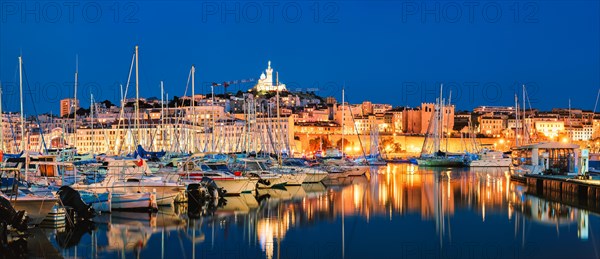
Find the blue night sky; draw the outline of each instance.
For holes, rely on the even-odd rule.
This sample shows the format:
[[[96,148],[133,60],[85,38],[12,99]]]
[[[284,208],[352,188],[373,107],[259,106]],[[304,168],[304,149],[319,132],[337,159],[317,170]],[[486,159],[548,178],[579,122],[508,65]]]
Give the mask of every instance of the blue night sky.
[[[598,1],[426,1],[298,1],[294,2],[242,1],[150,1],[128,2],[12,1],[0,0],[0,77],[3,87],[3,109],[13,111],[19,110],[17,57],[22,53],[27,84],[25,88],[25,112],[29,114],[50,112],[59,113],[59,99],[72,97],[76,55],[79,60],[79,96],[82,106],[88,106],[90,91],[98,101],[108,99],[117,103],[120,95],[119,84],[126,83],[134,47],[140,45],[140,96],[160,96],[159,81],[164,80],[169,97],[184,95],[190,65],[196,64],[197,93],[210,91],[207,83],[257,78],[270,59],[281,80],[291,89],[315,90],[318,95],[341,97],[341,88],[345,81],[347,100],[353,103],[370,100],[376,103],[415,106],[424,101],[432,102],[439,93],[439,83],[445,83],[444,95],[452,88],[452,100],[461,110],[483,105],[514,105],[515,88],[521,94],[521,84],[526,84],[531,106],[545,110],[555,107],[567,107],[571,97],[572,106],[593,110],[600,82],[600,7]],[[230,91],[245,90],[253,85],[248,83],[230,87]],[[136,96],[132,86],[127,96]]]

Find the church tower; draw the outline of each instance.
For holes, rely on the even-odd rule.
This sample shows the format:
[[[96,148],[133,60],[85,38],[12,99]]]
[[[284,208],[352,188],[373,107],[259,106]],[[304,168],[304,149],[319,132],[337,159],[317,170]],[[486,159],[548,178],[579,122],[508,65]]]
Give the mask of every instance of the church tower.
[[[273,79],[273,70],[271,66],[271,61],[268,61],[268,66],[266,70],[261,75],[254,89],[258,91],[287,91],[285,84],[279,83],[279,86],[277,86]]]

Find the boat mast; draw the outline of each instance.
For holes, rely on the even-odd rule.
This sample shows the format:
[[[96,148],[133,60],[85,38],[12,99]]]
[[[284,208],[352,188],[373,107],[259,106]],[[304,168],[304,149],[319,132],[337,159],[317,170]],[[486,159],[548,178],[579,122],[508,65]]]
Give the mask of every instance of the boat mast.
[[[215,148],[215,114],[214,105],[215,101],[214,94],[214,85],[211,84],[211,109],[212,117],[211,144],[211,152],[214,152]]]
[[[432,123],[435,123],[434,131],[434,135],[433,152],[436,152],[440,151],[440,143],[441,135],[440,133],[443,127],[443,126],[439,124],[442,124],[443,120],[443,116],[442,112],[443,108],[443,103],[442,99],[443,95],[443,84],[441,84],[440,87],[440,96],[436,104],[437,108],[436,110],[434,106],[435,121]]]
[[[277,140],[278,144],[277,146],[278,150],[277,150],[279,166],[283,162],[281,161],[281,157],[282,151],[281,153],[283,142],[282,144],[282,139],[281,135],[283,134],[281,129],[282,129],[280,120],[279,99],[279,89],[278,72],[276,72],[276,97],[277,121],[276,126],[278,130],[276,131],[277,135]]]
[[[569,142],[571,141],[573,134],[572,124],[571,119],[571,101],[570,97],[568,101],[569,113],[569,119],[568,117],[569,123],[569,132],[570,130]]]
[[[444,134],[448,135],[449,129],[449,121],[450,117],[449,114],[446,118],[446,133]],[[452,106],[451,105],[452,90],[451,92],[450,90],[449,96],[448,107]],[[445,151],[448,152],[448,146],[449,136],[446,136],[446,144]]]
[[[90,93],[90,121],[92,133],[91,152],[93,156],[95,153],[95,140],[94,121],[94,102],[93,95],[94,94]]]
[[[24,151],[25,147],[25,132],[24,119],[23,92],[22,71],[22,56],[18,56],[19,64],[19,75],[20,95],[20,100],[21,130],[21,151]]]
[[[164,87],[162,79],[160,84],[161,90],[161,131],[161,138],[162,142],[161,145],[161,149],[164,150],[165,133],[164,120]]]
[[[191,103],[192,108],[191,110],[191,114],[193,117],[191,129],[192,134],[191,137],[191,152],[195,152],[195,135],[196,137],[195,131],[196,121],[195,100],[195,65],[192,65],[191,70],[191,80],[192,84]]]
[[[76,54],[76,69],[74,77],[74,102],[73,100],[74,111],[73,115],[74,115],[73,127],[74,145],[76,149],[77,147],[77,107],[78,109],[77,100],[78,78],[78,57]]]
[[[518,134],[519,136],[519,115],[518,98],[516,93],[515,96],[515,146],[518,147],[519,145]]]
[[[526,112],[525,93],[525,86],[523,83],[522,88],[522,103],[523,101],[522,110],[523,113],[522,118],[523,122],[522,123],[523,144],[525,144],[529,142],[528,137],[526,126]]]
[[[135,112],[136,118],[135,124],[137,132],[137,144],[141,146],[141,133],[139,125],[140,121],[139,120],[139,72],[138,45],[136,45],[135,48],[135,65],[136,87],[136,91]]]
[[[341,146],[342,160],[344,157],[344,150],[345,134],[344,130],[345,120],[345,108],[344,104],[345,100],[345,82],[342,88],[342,135]]]
[[[4,152],[5,151],[4,140],[4,118],[2,108],[2,86],[0,81],[0,151]]]

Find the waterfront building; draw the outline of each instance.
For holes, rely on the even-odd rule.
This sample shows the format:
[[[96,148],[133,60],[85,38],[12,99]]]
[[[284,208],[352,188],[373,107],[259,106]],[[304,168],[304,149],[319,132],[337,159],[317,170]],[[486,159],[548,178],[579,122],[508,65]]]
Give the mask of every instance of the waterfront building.
[[[362,115],[368,115],[373,114],[373,104],[369,101],[363,101],[363,102],[361,106],[362,110]]]
[[[309,122],[324,122],[329,121],[330,117],[330,110],[326,109],[306,108],[302,111],[300,111],[296,114],[295,121],[296,123]]]
[[[391,104],[373,104],[372,107],[373,114],[383,114],[392,109],[393,108]]]
[[[403,132],[409,134],[421,134],[421,125],[422,127],[421,120],[421,116],[422,116],[420,108],[405,108],[403,111],[403,122],[402,124]]]
[[[328,135],[341,134],[341,126],[334,122],[317,121],[319,122],[303,122],[295,123],[294,128],[295,126],[295,134],[318,135]]]
[[[506,115],[515,113],[515,108],[512,106],[480,106],[473,109],[473,113],[480,114],[494,113],[495,114],[506,114]]]
[[[549,139],[553,139],[559,136],[559,134],[565,133],[564,132],[565,128],[564,121],[563,121],[556,119],[549,119],[547,118],[543,119],[537,118],[535,122],[535,131]]]
[[[336,104],[337,102],[336,98],[331,96],[327,96],[329,97],[326,97],[326,104],[331,105]]]
[[[354,129],[355,124],[354,122],[357,117],[362,117],[362,105],[354,105],[346,103],[344,105],[338,104],[334,109],[334,121],[343,127],[344,134],[355,134],[355,127]]]
[[[415,116],[411,118],[414,119],[421,120],[412,123],[416,124],[420,124],[420,130],[417,134],[426,134],[428,130],[430,122],[433,118],[434,111],[435,107],[435,103],[422,103],[420,110],[420,116]],[[442,132],[445,134],[451,132],[454,126],[454,115],[455,109],[454,105],[443,106],[442,117]],[[410,125],[410,122],[406,123]]]
[[[60,116],[63,117],[68,115],[78,110],[79,108],[79,100],[75,100],[74,98],[65,98],[67,99],[62,99],[60,102]]]
[[[589,124],[582,124],[584,125],[568,126],[565,129],[565,130],[569,139],[573,141],[588,141],[592,139],[593,133],[593,126]]]
[[[403,131],[402,122],[403,124],[403,111],[400,109],[394,109],[387,111],[384,115],[384,122],[380,125],[381,129],[380,132],[386,134],[401,134]]]
[[[483,134],[489,137],[500,137],[502,134],[502,132],[506,127],[507,116],[503,115],[487,115],[479,117],[479,133]]]

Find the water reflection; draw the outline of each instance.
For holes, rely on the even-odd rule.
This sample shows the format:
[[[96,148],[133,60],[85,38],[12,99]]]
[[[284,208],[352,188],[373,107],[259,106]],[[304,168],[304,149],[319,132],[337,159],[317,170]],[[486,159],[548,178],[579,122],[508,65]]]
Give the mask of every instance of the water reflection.
[[[563,257],[574,251],[583,256],[598,256],[595,247],[600,246],[593,236],[592,226],[600,224],[597,212],[590,212],[570,205],[529,194],[524,186],[510,182],[507,170],[501,168],[455,169],[426,169],[411,165],[391,165],[372,169],[368,177],[353,177],[329,186],[317,184],[260,190],[256,193],[227,198],[224,202],[216,203],[201,213],[191,213],[186,205],[162,209],[157,213],[111,213],[94,219],[94,225],[85,231],[76,233],[65,230],[46,230],[48,238],[63,257],[128,257],[163,258],[167,257],[204,258],[232,257],[237,258],[339,258],[390,257],[490,257],[541,257]],[[77,241],[71,246],[64,245],[65,233]]]

